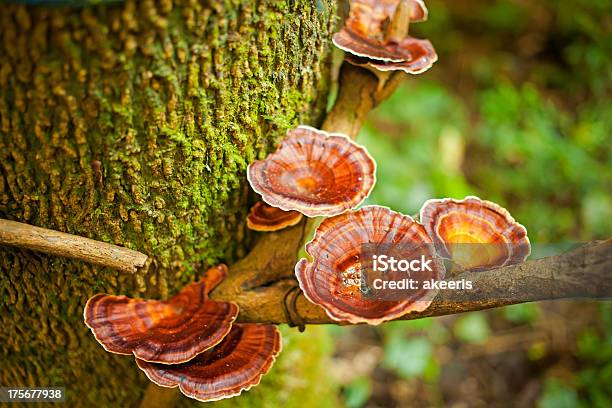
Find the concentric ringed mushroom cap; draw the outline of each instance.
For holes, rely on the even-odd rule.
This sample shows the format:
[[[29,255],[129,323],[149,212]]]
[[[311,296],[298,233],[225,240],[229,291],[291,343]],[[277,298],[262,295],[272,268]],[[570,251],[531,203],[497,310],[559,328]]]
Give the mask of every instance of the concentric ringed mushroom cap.
[[[285,211],[267,204],[259,200],[251,209],[247,219],[247,227],[252,230],[259,231],[268,231],[266,232],[276,231],[295,225],[300,222],[304,215],[296,211]]]
[[[422,40],[411,37],[407,37],[399,43],[384,48],[387,50],[396,50],[390,55],[403,55],[404,57],[401,61],[381,60],[359,57],[352,54],[346,54],[345,59],[351,64],[379,71],[395,71],[400,70],[410,74],[419,74],[428,70],[438,59],[437,53],[429,40]]]
[[[250,185],[262,198],[268,204],[286,211],[297,211],[309,217],[336,215],[356,207],[366,199],[374,186],[376,164],[365,148],[357,144],[343,134],[331,134],[306,126],[300,126],[288,132],[277,151],[263,160],[253,162],[247,169],[247,175]]]
[[[428,10],[423,0],[411,0],[411,7],[410,22],[422,22],[428,20]]]
[[[165,364],[175,364],[188,361],[198,354],[220,342],[229,332],[238,312],[238,306],[231,302],[212,301],[207,298],[207,294],[227,273],[227,266],[221,265],[208,271],[202,280],[188,285],[175,296],[166,301],[135,299],[124,296],[97,294],[89,299],[84,310],[84,322],[90,328],[96,339],[107,351],[118,354],[133,354],[139,359]]]
[[[430,200],[426,201],[420,211],[420,219],[436,245],[436,249],[440,256],[451,259],[466,269],[477,270],[510,265],[524,262],[530,253],[530,244],[525,227],[517,222],[506,209],[494,203],[469,195],[462,200],[458,200],[450,198]]]
[[[413,38],[407,35],[410,21],[423,21],[427,16],[427,10],[422,2],[407,0],[387,0],[383,1],[363,0],[353,0],[351,4],[351,11],[344,27],[333,36],[333,43],[339,48],[346,52],[346,60],[352,64],[365,67],[376,73],[380,71],[403,71],[410,74],[419,74],[429,69],[437,60],[437,55],[431,43],[427,40],[421,40]]]
[[[379,206],[367,206],[358,210],[345,213],[341,215],[325,219],[317,229],[314,237],[306,246],[306,251],[313,259],[312,263],[303,258],[296,264],[295,271],[300,287],[309,301],[323,307],[329,317],[335,320],[353,323],[366,323],[375,325],[404,315],[412,311],[421,311],[426,309],[436,295],[436,291],[423,288],[408,293],[399,300],[384,300],[371,298],[364,290],[364,278],[363,273],[367,261],[363,245],[374,245],[381,248],[409,248],[412,254],[417,253],[426,255],[433,260],[432,272],[421,278],[439,280],[444,277],[444,265],[434,257],[434,249],[430,238],[424,228],[410,217]]]
[[[387,29],[396,12],[398,6],[401,0],[351,0],[350,5],[350,13],[345,24],[345,27],[360,36],[383,42],[386,40],[387,33]],[[422,0],[408,0],[410,22],[418,22],[425,21],[428,16],[428,10]]]
[[[229,334],[214,348],[204,352],[188,362],[176,365],[163,365],[136,359],[137,364],[145,373],[151,381],[160,386],[173,388],[178,386],[181,392],[188,397],[201,401],[213,401],[232,397],[259,384],[262,377],[269,371],[281,349],[281,335],[275,325],[244,324],[235,324]]]

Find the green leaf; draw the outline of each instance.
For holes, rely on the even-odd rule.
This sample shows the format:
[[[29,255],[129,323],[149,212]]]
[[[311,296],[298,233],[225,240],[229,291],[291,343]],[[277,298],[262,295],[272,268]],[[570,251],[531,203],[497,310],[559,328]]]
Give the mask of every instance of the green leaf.
[[[537,404],[538,408],[573,408],[579,406],[577,392],[555,379],[547,381],[544,391]]]
[[[403,378],[423,377],[433,357],[433,348],[430,342],[424,337],[419,337],[407,339],[399,336],[392,336],[385,342],[384,349],[383,366],[393,371],[399,376]]]
[[[372,384],[369,378],[365,377],[359,377],[351,382],[345,387],[344,392],[345,403],[348,408],[358,408],[363,406],[371,396],[372,388]]]
[[[454,332],[457,338],[465,342],[472,343],[481,343],[485,341],[489,338],[491,332],[487,320],[486,315],[480,312],[473,312],[461,317],[456,321],[454,327]]]
[[[539,306],[534,303],[526,303],[522,304],[519,304],[506,307],[502,309],[503,311],[504,318],[509,321],[515,323],[532,323],[536,321],[539,315],[540,311]]]

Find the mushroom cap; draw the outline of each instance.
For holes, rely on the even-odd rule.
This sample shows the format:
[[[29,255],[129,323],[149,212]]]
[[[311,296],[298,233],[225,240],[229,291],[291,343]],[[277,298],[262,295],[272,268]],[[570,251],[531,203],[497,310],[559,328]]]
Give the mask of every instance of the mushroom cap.
[[[400,0],[385,0],[381,1],[369,0],[353,0],[351,4],[351,11],[344,27],[332,37],[333,43],[339,48],[347,52],[346,59],[352,64],[366,67],[374,72],[381,71],[403,71],[410,74],[419,74],[429,69],[437,60],[437,54],[431,43],[427,40],[422,40],[402,35],[398,38],[387,38],[387,34]],[[410,21],[424,21],[427,17],[427,10],[423,2],[410,0]]]
[[[178,294],[166,301],[135,299],[124,296],[97,294],[89,299],[84,310],[84,321],[93,333],[97,341],[109,352],[120,354],[133,354],[140,359],[165,364],[175,364],[188,361],[200,353],[219,343],[229,332],[238,312],[238,307],[235,303],[208,300],[207,293],[227,275],[227,266],[221,265],[209,270],[201,280],[185,286]]]
[[[252,230],[259,231],[275,231],[283,229],[287,227],[295,225],[300,222],[304,215],[296,211],[286,211],[269,205],[262,201],[258,201],[251,209],[247,219],[247,227]]]
[[[423,0],[411,0],[411,13],[410,18],[411,22],[422,22],[428,20],[428,10]]]
[[[297,211],[309,217],[336,215],[356,207],[365,200],[374,187],[376,164],[365,148],[350,140],[347,136],[340,134],[331,134],[306,126],[300,126],[289,131],[276,152],[271,154],[265,159],[251,163],[247,170],[248,181],[253,189],[262,196],[263,201],[274,207],[287,211]]]
[[[411,37],[406,37],[401,43],[397,43],[386,45],[384,49],[389,51],[389,55],[402,55],[405,57],[400,61],[392,61],[378,60],[371,58],[360,57],[352,54],[346,54],[345,58],[350,64],[361,66],[378,71],[395,71],[400,70],[410,74],[419,74],[428,70],[438,59],[437,53],[429,40],[418,39]],[[361,50],[365,50],[366,42],[353,44],[355,48],[362,47]],[[364,54],[369,51],[363,51]]]
[[[529,255],[531,250],[526,228],[515,220],[506,209],[494,203],[472,196],[467,196],[462,201],[450,198],[429,200],[425,202],[420,211],[420,220],[434,241],[438,254],[443,257],[451,259],[465,269],[474,270],[481,270],[524,262]]]
[[[200,354],[188,362],[176,365],[166,365],[148,362],[136,358],[137,364],[145,373],[151,381],[160,386],[173,388],[178,386],[181,392],[188,397],[201,401],[213,401],[238,395],[243,391],[259,384],[261,377],[269,371],[281,349],[281,334],[275,325],[244,324],[235,324],[230,332],[217,346]]]
[[[401,50],[396,42],[386,43],[369,37],[365,37],[347,27],[345,27],[333,35],[332,40],[335,46],[348,53],[363,58],[387,62],[403,62],[405,57]]]
[[[350,13],[344,26],[353,31],[360,36],[384,42],[387,28],[394,15],[397,8],[401,0],[351,0],[350,5]],[[410,22],[418,22],[425,21],[428,16],[428,10],[422,0],[408,0],[410,8]]]
[[[306,252],[313,257],[313,262],[303,258],[296,264],[295,271],[300,286],[308,300],[323,307],[330,318],[351,323],[361,323],[376,324],[399,317],[413,311],[421,311],[426,309],[436,295],[437,291],[420,288],[403,294],[400,299],[374,298],[368,292],[371,288],[364,291],[364,275],[369,273],[366,266],[369,261],[367,246],[373,246],[383,252],[389,251],[411,256],[422,254],[433,260],[432,273],[424,273],[419,279],[426,280],[433,279],[438,280],[444,277],[444,265],[433,256],[435,252],[431,240],[424,228],[410,217],[380,206],[366,206],[360,209],[324,220],[317,229],[314,237],[306,246]]]

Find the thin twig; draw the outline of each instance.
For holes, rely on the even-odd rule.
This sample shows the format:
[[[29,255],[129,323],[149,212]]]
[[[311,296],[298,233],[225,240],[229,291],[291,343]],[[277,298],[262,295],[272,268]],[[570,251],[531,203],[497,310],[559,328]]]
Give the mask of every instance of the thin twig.
[[[0,245],[9,245],[59,256],[77,259],[87,262],[108,267],[130,273],[136,272],[138,268],[143,266],[148,258],[145,254],[126,248],[74,235],[12,221],[0,219]]]

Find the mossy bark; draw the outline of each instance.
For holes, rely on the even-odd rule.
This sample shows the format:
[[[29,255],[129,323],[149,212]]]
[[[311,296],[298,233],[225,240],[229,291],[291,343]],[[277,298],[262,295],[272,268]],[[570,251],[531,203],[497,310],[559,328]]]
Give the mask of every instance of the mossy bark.
[[[336,6],[332,0],[279,0],[210,2],[159,0],[75,8],[52,8],[0,5],[0,217],[80,235],[136,249],[152,257],[150,264],[135,276],[70,260],[0,246],[0,386],[66,386],[69,404],[83,406],[133,406],[140,400],[146,381],[129,357],[112,355],[103,351],[82,323],[82,309],[88,297],[98,292],[165,298],[209,265],[242,257],[246,248],[244,221],[247,209],[246,164],[267,154],[291,125],[320,122],[328,93],[330,41]]]

